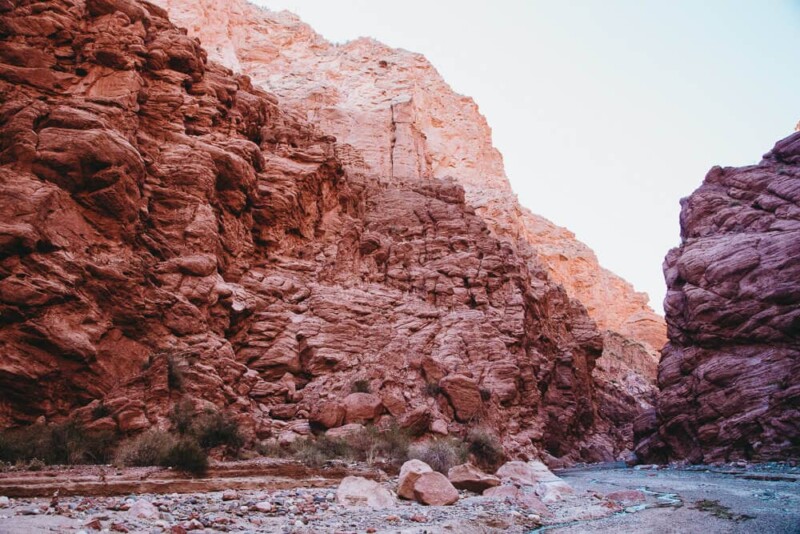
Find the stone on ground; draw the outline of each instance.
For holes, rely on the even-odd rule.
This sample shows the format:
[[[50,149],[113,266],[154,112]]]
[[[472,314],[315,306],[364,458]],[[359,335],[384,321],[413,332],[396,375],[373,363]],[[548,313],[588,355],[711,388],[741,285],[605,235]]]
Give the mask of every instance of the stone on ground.
[[[514,484],[534,487],[536,493],[544,503],[549,503],[561,501],[568,495],[573,493],[572,488],[560,478],[555,475],[540,461],[531,461],[527,462],[517,461],[510,461],[499,468],[496,474],[504,484]]]
[[[336,493],[336,501],[341,505],[351,507],[389,508],[395,506],[395,500],[392,493],[376,482],[362,477],[352,476],[348,476],[341,481]]]
[[[410,500],[415,499],[414,492],[414,485],[420,476],[425,473],[432,471],[432,467],[418,459],[413,459],[404,463],[401,468],[399,476],[397,495],[402,498]]]
[[[457,490],[444,475],[438,472],[432,471],[421,474],[414,484],[414,496],[417,501],[425,505],[438,506],[450,505],[458,501],[459,495]]]
[[[481,493],[491,487],[500,485],[500,479],[493,475],[489,475],[470,463],[466,463],[450,468],[448,472],[448,478],[455,488]]]
[[[155,520],[160,518],[159,510],[151,503],[145,500],[140,499],[133,504],[128,511],[128,514],[135,518]]]

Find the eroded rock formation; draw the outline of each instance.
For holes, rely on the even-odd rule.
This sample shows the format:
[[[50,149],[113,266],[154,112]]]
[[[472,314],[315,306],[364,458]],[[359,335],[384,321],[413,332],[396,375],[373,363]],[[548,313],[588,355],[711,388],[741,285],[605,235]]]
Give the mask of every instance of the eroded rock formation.
[[[493,147],[490,128],[473,99],[455,93],[423,55],[389,47],[373,39],[363,38],[339,45],[330,43],[291,13],[269,11],[240,0],[219,3],[213,0],[156,0],[170,12],[173,21],[201,39],[211,58],[252,77],[254,83],[267,89],[339,140],[346,164],[383,179],[453,178],[465,189],[466,199],[497,236],[512,241],[524,257],[535,256],[571,297],[579,299],[602,330],[611,330],[646,345],[647,350],[659,351],[666,341],[664,321],[648,307],[646,295],[634,291],[630,284],[600,266],[594,253],[571,233],[520,206],[506,177],[501,154]],[[652,356],[653,370],[658,356]]]
[[[603,335],[578,301],[570,297],[532,250],[500,237],[466,200],[463,186],[428,169],[415,176],[412,165],[385,175],[369,166],[370,153],[337,143],[308,119],[316,110],[302,112],[301,100],[288,109],[273,96],[207,59],[198,41],[172,25],[161,7],[132,0],[45,0],[0,2],[0,298],[0,418],[5,426],[74,416],[92,427],[129,433],[167,424],[166,413],[184,396],[233,413],[251,439],[277,437],[284,443],[317,429],[396,420],[419,432],[458,432],[479,422],[499,432],[509,453],[530,457],[546,453],[572,461],[618,454],[630,442],[599,409],[593,370],[603,348]],[[392,99],[396,136],[417,136],[406,102]]]
[[[657,411],[643,415],[636,424],[640,441],[637,452],[647,460],[686,459],[695,463],[742,459],[763,461],[800,456],[800,253],[800,133],[795,133],[776,144],[758,165],[740,168],[712,168],[701,187],[681,203],[681,246],[670,251],[663,266],[669,290],[665,301],[670,341],[663,352],[658,379],[660,391]]]
[[[453,179],[464,188],[466,202],[476,210],[494,236],[509,243],[533,270],[542,269],[585,307],[606,338],[604,357],[595,374],[603,401],[599,403],[615,423],[605,430],[632,439],[631,415],[642,407],[649,407],[655,393],[654,381],[659,351],[666,341],[664,321],[648,307],[646,295],[634,291],[630,284],[600,266],[594,253],[568,231],[520,206],[506,177],[501,155],[492,145],[491,130],[472,99],[455,93],[423,55],[388,47],[372,39],[360,39],[337,46],[327,41],[291,13],[265,10],[240,0],[228,2],[171,0],[157,0],[180,26],[184,26],[208,48],[212,57],[233,69],[250,75],[256,84],[276,93],[284,103],[337,137],[341,160],[351,173],[364,173],[384,182]],[[595,445],[595,449],[608,448],[605,443]]]

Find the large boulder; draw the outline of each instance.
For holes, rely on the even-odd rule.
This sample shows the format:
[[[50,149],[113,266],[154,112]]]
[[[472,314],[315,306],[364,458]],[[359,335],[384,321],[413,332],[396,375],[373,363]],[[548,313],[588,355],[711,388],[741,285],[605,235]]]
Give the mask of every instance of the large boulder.
[[[319,403],[312,409],[309,419],[311,423],[322,427],[326,429],[330,429],[340,426],[344,423],[346,413],[345,408],[339,401],[328,401]]]
[[[342,480],[336,492],[336,500],[338,504],[349,507],[366,507],[378,509],[389,508],[394,507],[396,503],[394,497],[391,492],[376,482],[362,477],[352,476],[348,476]]]
[[[415,498],[414,491],[414,485],[421,475],[425,473],[432,472],[432,468],[428,464],[417,459],[413,459],[404,463],[401,468],[399,476],[397,494],[402,498],[412,500]]]
[[[440,380],[439,386],[447,397],[454,410],[456,419],[461,422],[468,422],[472,420],[480,413],[482,402],[480,391],[477,382],[473,379],[464,375],[449,375]]]
[[[370,422],[378,418],[383,412],[383,407],[381,399],[377,396],[369,393],[353,393],[344,398],[343,402],[345,410],[345,423],[363,423]]]
[[[513,484],[533,487],[536,493],[544,503],[556,502],[562,500],[574,492],[572,488],[560,478],[555,475],[540,461],[531,461],[527,462],[517,461],[510,461],[499,468],[496,474],[504,484]]]
[[[468,463],[452,467],[448,472],[448,478],[453,485],[458,489],[463,489],[477,493],[481,493],[487,489],[499,485],[501,481],[498,477],[491,475],[485,473],[475,466]]]
[[[449,505],[455,503],[459,497],[458,491],[442,473],[431,471],[421,474],[414,484],[414,498],[419,502],[426,505],[437,506]]]

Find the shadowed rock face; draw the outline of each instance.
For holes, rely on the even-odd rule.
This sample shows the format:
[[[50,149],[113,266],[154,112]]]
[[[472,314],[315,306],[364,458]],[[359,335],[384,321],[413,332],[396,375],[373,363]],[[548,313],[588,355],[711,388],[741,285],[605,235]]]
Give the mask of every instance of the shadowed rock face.
[[[317,427],[337,427],[350,422],[409,421],[416,431],[456,432],[479,422],[499,432],[508,452],[530,457],[545,452],[570,460],[613,456],[629,445],[630,439],[613,432],[613,415],[598,411],[593,369],[603,350],[603,337],[582,306],[553,281],[545,267],[493,234],[454,181],[440,178],[381,180],[348,164],[352,153],[244,78],[208,61],[198,42],[170,24],[161,8],[142,2],[121,0],[0,1],[0,339],[0,419],[4,426],[74,416],[91,427],[131,432],[166,423],[166,413],[183,397],[222,408],[237,417],[249,438],[279,437],[284,443]],[[367,385],[368,393],[352,393],[356,382]]]
[[[658,376],[659,393],[657,414],[644,415],[636,426],[641,439],[638,452],[646,458],[680,458],[695,462],[739,459],[768,460],[800,456],[800,133],[795,133],[776,144],[758,165],[740,168],[712,168],[700,189],[682,201],[681,224],[682,246],[669,252],[663,265],[669,292],[665,301],[670,342],[664,349]]]

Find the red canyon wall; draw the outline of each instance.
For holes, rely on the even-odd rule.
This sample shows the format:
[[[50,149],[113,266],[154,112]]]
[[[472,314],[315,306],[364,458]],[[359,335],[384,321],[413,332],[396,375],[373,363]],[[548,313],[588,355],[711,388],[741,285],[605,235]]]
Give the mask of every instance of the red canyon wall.
[[[611,459],[631,445],[631,417],[652,399],[650,350],[658,340],[658,320],[624,282],[597,267],[593,254],[563,231],[521,209],[509,190],[500,159],[474,103],[449,91],[421,56],[393,51],[420,64],[391,78],[442,85],[440,92],[399,94],[391,86],[376,106],[316,106],[315,99],[331,98],[333,82],[315,97],[305,93],[318,83],[310,74],[334,78],[343,67],[273,74],[286,82],[279,98],[207,59],[198,41],[173,26],[158,6],[131,0],[0,1],[0,375],[0,419],[5,426],[75,416],[91,426],[129,432],[167,424],[166,413],[183,396],[234,413],[251,438],[291,440],[316,428],[395,420],[418,432],[459,432],[476,423],[496,429],[509,452],[529,456],[548,454],[570,460]],[[337,93],[367,104],[374,95],[368,78],[358,86],[340,85]],[[297,55],[291,41],[277,40],[270,50],[277,67]],[[465,139],[434,123],[460,115]],[[250,25],[284,31],[284,25],[256,19]],[[371,393],[350,393],[356,381],[368,382]],[[279,15],[301,34],[310,30],[289,16]],[[363,39],[351,47],[389,50]],[[261,47],[244,54],[258,64]],[[614,307],[591,303],[614,296]],[[388,140],[371,151],[368,140]],[[351,124],[350,138],[339,129]]]
[[[505,173],[501,154],[493,146],[489,126],[472,99],[455,93],[423,55],[393,48],[364,37],[341,45],[331,44],[291,13],[266,11],[243,0],[221,1],[157,0],[169,13],[175,23],[199,38],[213,59],[251,77],[255,83],[277,94],[282,102],[294,108],[346,146],[357,149],[348,164],[385,180],[453,177],[465,190],[466,198],[497,236],[534,247],[522,247],[524,255],[536,255],[568,293],[579,300],[602,329],[614,330],[659,352],[666,341],[664,320],[651,311],[645,294],[634,292],[630,284],[600,266],[593,252],[571,233],[519,206]]]
[[[424,56],[363,38],[337,46],[327,41],[289,12],[272,12],[240,0],[227,2],[171,0],[158,0],[179,26],[184,26],[206,46],[212,58],[252,77],[254,83],[276,93],[282,101],[337,138],[344,163],[354,173],[364,173],[382,181],[452,178],[464,188],[467,201],[497,238],[509,242],[534,269],[543,266],[553,280],[563,286],[569,296],[579,301],[604,333],[606,350],[595,374],[607,399],[601,405],[615,406],[621,396],[626,404],[649,406],[655,392],[654,382],[659,351],[666,341],[665,321],[649,308],[645,294],[635,292],[630,284],[600,266],[593,251],[568,231],[522,207],[511,190],[500,153],[493,147],[490,128],[473,100],[454,92]],[[630,412],[614,417],[631,434]]]
[[[800,253],[800,132],[777,143],[758,165],[740,168],[712,168],[701,187],[682,202],[681,223],[682,246],[669,252],[663,266],[669,289],[665,300],[670,343],[664,349],[658,375],[659,393],[658,410],[642,416],[636,424],[640,441],[637,452],[644,458],[658,461],[672,458],[709,462],[742,459],[764,461],[800,456]]]

